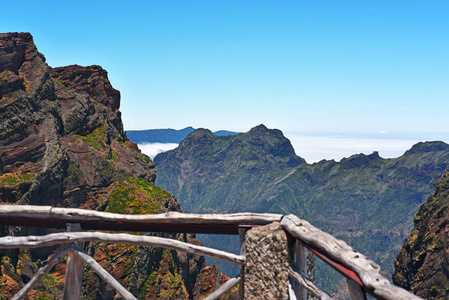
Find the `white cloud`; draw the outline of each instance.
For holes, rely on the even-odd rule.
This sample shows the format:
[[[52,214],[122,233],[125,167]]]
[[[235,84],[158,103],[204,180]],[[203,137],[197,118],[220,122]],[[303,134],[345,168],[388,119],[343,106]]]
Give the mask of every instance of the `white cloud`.
[[[144,154],[148,155],[152,159],[159,153],[174,149],[179,145],[176,143],[148,143],[146,144],[138,144],[138,146]]]
[[[380,156],[384,158],[394,158],[402,155],[415,144],[422,140],[402,139],[386,139],[352,138],[316,136],[285,135],[291,142],[296,154],[304,159],[309,163],[317,162],[323,159],[333,159],[338,161],[345,157],[349,157],[352,155],[361,153],[370,154],[375,151],[378,151]],[[174,149],[179,145],[175,143],[152,143],[148,144],[138,144],[139,148],[152,159],[159,153]]]
[[[370,154],[375,151],[378,151],[380,156],[384,158],[393,158],[401,156],[408,149],[421,140],[386,139],[351,138],[310,136],[292,135],[287,135],[287,137],[291,142],[297,155],[303,158],[309,163],[317,162],[323,159],[334,159],[338,161],[345,157],[349,157],[352,155],[361,153]]]

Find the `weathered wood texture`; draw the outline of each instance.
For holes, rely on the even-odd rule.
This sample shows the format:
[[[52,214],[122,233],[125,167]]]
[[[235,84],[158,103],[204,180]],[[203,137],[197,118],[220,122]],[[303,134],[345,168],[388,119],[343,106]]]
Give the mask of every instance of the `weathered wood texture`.
[[[98,264],[95,260],[76,245],[72,243],[71,249],[73,253],[81,259],[99,275],[102,279],[108,283],[126,300],[138,300],[128,291],[111,275]]]
[[[81,287],[82,283],[83,265],[83,261],[76,255],[71,251],[68,254],[66,269],[66,276],[64,288],[64,300],[76,300],[80,299]],[[79,223],[67,223],[67,232],[81,232],[81,227]]]
[[[249,229],[247,228],[239,228],[239,233],[240,251],[240,255],[245,256],[246,252],[245,247],[245,240],[246,234]],[[239,299],[243,299],[244,297],[244,284],[245,280],[244,276],[241,277],[239,288]],[[243,274],[244,274],[244,267],[242,264],[240,267],[240,273]]]
[[[361,285],[369,300],[372,296],[378,299],[400,299],[411,300],[422,299],[394,285],[381,275],[379,266],[349,246],[343,241],[337,239],[293,215],[284,216],[277,214],[240,213],[234,214],[187,214],[174,212],[152,215],[126,215],[71,208],[60,208],[48,206],[30,206],[0,205],[0,217],[3,223],[18,217],[29,218],[26,220],[52,220],[67,223],[75,222],[79,220],[87,220],[95,222],[112,222],[118,224],[136,224],[168,226],[176,225],[181,228],[185,226],[212,226],[217,225],[238,227],[242,226],[256,226],[270,224],[277,221],[294,237],[299,240],[315,254],[319,256],[332,266],[336,268],[345,275],[355,280],[355,284]],[[152,247],[161,247],[197,255],[202,255],[224,260],[241,265],[245,265],[245,257],[210,248],[184,243],[180,241],[147,236],[140,236],[124,234],[109,234],[96,232],[59,233],[42,236],[17,237],[9,236],[0,238],[0,248],[42,247],[58,244],[91,241],[111,243],[124,243]],[[48,271],[45,267],[38,271],[45,275]],[[298,253],[298,258],[305,256]],[[352,285],[351,290],[357,290]],[[348,273],[353,273],[352,278]],[[29,284],[35,282],[31,280]]]
[[[86,241],[123,244],[131,244],[150,247],[160,247],[196,255],[211,257],[231,262],[236,264],[243,265],[245,261],[244,256],[232,254],[227,252],[202,246],[199,246],[171,239],[167,239],[158,237],[134,235],[119,233],[121,234],[112,234],[97,232],[66,232],[62,233],[55,233],[42,236],[30,236],[22,237],[8,236],[0,238],[0,249],[23,248],[33,248],[42,247],[65,243],[88,242]]]
[[[32,290],[34,287],[36,285],[49,273],[54,266],[60,262],[61,262],[65,255],[69,252],[71,248],[70,247],[66,247],[58,253],[51,258],[48,263],[39,269],[38,271],[28,283],[11,299],[14,300],[18,300],[25,299],[27,296],[28,292]]]
[[[290,280],[289,283],[289,300],[297,300],[296,293],[294,289],[293,288],[293,280]]]
[[[324,232],[313,226],[308,222],[293,215],[287,215],[282,220],[282,224],[287,231],[294,237],[301,240],[305,244],[313,247],[330,258],[332,260],[355,272],[360,279],[366,289],[374,296],[379,299],[396,300],[402,299],[405,300],[414,300],[421,299],[403,289],[393,285],[384,277],[380,273],[380,267],[365,256],[355,250],[342,240],[338,240],[329,234]]]
[[[235,286],[240,283],[241,283],[242,278],[243,277],[239,276],[235,278],[232,278],[227,281],[219,288],[203,300],[213,300],[218,299],[229,291]]]
[[[232,214],[190,214],[175,212],[169,212],[161,214],[131,215],[119,214],[82,209],[72,208],[63,208],[48,206],[18,205],[0,205],[0,216],[15,216],[39,218],[56,218],[68,220],[80,220],[78,219],[104,221],[126,222],[165,223],[175,223],[206,224],[216,223],[225,224],[257,224],[264,225],[276,221],[280,221],[283,215],[277,214],[238,213]]]
[[[352,300],[366,300],[366,294],[363,290],[362,287],[352,280],[351,279],[347,279],[348,290]]]
[[[307,278],[297,272],[296,272],[290,268],[289,271],[289,276],[294,279],[297,283],[306,289],[307,291],[318,299],[327,300],[331,300],[332,298],[326,293],[320,289],[311,281]]]
[[[307,275],[307,248],[305,247],[304,246],[300,240],[296,240],[295,245],[295,266],[301,276],[306,277]],[[308,290],[302,285],[298,283],[296,286],[296,295],[298,300],[307,300],[308,296]]]

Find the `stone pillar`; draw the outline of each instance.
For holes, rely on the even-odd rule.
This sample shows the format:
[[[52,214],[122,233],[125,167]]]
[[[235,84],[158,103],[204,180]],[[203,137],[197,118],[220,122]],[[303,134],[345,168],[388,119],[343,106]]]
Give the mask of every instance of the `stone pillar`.
[[[276,299],[288,299],[288,285],[289,281],[288,274],[288,268],[290,259],[288,249],[288,243],[287,236],[278,221],[262,227],[253,228],[246,233],[245,245],[246,253],[246,262],[244,276],[244,300],[259,299],[265,299],[269,300]]]

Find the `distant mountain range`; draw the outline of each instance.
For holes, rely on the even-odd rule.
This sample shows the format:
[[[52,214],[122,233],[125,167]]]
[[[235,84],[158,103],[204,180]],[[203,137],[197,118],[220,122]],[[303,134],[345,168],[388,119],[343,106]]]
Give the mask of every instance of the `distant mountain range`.
[[[359,154],[343,159],[339,162],[325,160],[309,165],[300,157],[296,155],[290,142],[279,130],[268,129],[262,124],[247,132],[233,136],[220,137],[205,129],[196,130],[187,136],[176,149],[157,155],[154,159],[157,171],[157,184],[177,197],[184,211],[201,213],[210,212],[235,212],[244,211],[295,214],[339,238],[344,239],[357,249],[379,263],[388,276],[393,272],[393,262],[413,224],[413,218],[419,207],[432,192],[434,183],[449,166],[449,145],[442,142],[418,143],[400,157],[393,159],[383,159],[375,152],[369,155]]]
[[[131,130],[126,132],[127,137],[133,142],[138,144],[149,143],[179,143],[189,134],[196,130],[192,127],[187,127],[181,130],[169,129],[161,129],[139,130]],[[214,132],[217,136],[226,136],[239,134],[236,132],[221,130]]]

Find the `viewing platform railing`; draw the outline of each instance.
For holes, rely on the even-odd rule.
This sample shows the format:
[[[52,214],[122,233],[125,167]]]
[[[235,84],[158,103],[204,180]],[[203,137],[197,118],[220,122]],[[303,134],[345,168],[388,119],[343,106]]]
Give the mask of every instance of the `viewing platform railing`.
[[[32,206],[0,205],[0,226],[24,226],[54,228],[66,228],[67,232],[54,233],[42,236],[6,236],[0,238],[0,249],[47,247],[59,244],[68,245],[54,255],[12,299],[24,299],[37,283],[67,256],[66,278],[64,290],[64,299],[80,299],[83,263],[87,265],[114,288],[125,299],[137,299],[81,248],[81,242],[95,242],[129,244],[150,247],[160,247],[196,255],[211,257],[231,262],[241,266],[241,273],[228,281],[205,299],[209,300],[217,299],[239,284],[240,299],[258,299],[257,295],[252,294],[250,271],[263,269],[269,258],[262,258],[263,264],[255,259],[251,260],[251,268],[248,267],[252,249],[266,248],[267,239],[263,237],[257,247],[252,247],[251,242],[252,229],[270,227],[277,228],[285,233],[286,239],[295,239],[292,245],[279,248],[279,243],[275,243],[278,251],[288,255],[290,262],[281,268],[295,284],[288,283],[287,288],[280,299],[292,299],[305,300],[311,295],[318,299],[332,299],[329,295],[316,286],[307,276],[307,251],[310,251],[347,278],[348,288],[352,299],[422,299],[394,285],[380,274],[380,267],[363,255],[352,248],[345,242],[337,239],[293,215],[244,213],[230,214],[187,214],[175,212],[145,215],[127,215],[79,209],[44,206]],[[215,249],[191,244],[173,239],[150,236],[119,233],[85,232],[80,230],[97,230],[108,231],[196,233],[232,234],[240,236],[241,253],[238,255]],[[273,284],[266,284],[275,289],[280,287]]]

